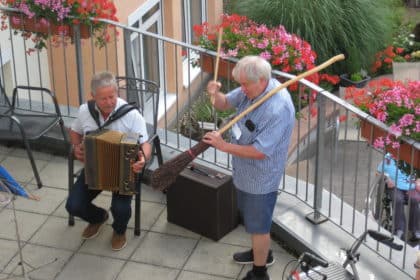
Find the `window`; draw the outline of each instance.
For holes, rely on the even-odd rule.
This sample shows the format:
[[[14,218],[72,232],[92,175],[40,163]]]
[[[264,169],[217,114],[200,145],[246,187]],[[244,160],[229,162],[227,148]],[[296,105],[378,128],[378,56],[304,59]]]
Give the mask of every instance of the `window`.
[[[206,14],[207,0],[182,0],[182,24],[183,28],[182,37],[183,42],[191,44],[195,43],[197,39],[193,31],[193,26],[201,23],[206,21]],[[183,74],[184,80],[183,82],[185,86],[199,74],[200,69],[196,67],[191,67],[190,61],[198,59],[199,55],[196,51],[190,51],[186,48],[182,49],[183,59]]]

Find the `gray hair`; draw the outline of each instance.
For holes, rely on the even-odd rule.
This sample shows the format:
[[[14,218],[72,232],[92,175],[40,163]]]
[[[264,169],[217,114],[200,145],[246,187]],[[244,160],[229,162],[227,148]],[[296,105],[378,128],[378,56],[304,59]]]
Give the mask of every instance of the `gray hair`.
[[[261,78],[268,80],[271,78],[271,73],[272,69],[270,63],[262,57],[258,56],[246,56],[241,58],[233,69],[232,72],[233,77],[237,82],[240,77],[239,77],[242,72],[248,81],[256,82]]]
[[[113,73],[107,71],[103,71],[103,72],[96,73],[92,78],[91,83],[91,90],[93,95],[95,95],[98,88],[106,87],[109,86],[113,86],[117,91],[117,83],[115,77]]]

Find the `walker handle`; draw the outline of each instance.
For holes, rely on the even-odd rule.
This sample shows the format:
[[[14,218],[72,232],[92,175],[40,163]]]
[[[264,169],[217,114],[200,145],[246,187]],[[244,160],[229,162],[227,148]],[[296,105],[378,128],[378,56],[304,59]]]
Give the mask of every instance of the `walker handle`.
[[[386,235],[377,231],[372,230],[368,230],[368,235],[377,241],[386,245],[393,249],[400,251],[403,249],[403,245],[398,244],[394,242],[394,238],[391,236]]]

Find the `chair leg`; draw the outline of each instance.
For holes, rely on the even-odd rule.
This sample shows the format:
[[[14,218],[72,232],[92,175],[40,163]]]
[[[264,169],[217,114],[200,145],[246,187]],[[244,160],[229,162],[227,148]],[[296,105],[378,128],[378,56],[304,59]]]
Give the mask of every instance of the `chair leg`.
[[[70,195],[71,189],[72,188],[74,183],[74,166],[73,151],[71,147],[69,147],[68,164],[68,191]],[[75,222],[74,217],[73,215],[69,215],[68,220],[68,225],[70,226],[74,226]]]
[[[155,136],[157,137],[152,141],[154,141],[154,145],[156,150],[156,154],[158,158],[158,166],[161,166],[163,163],[162,151],[161,150],[160,140],[159,136]]]
[[[135,220],[134,233],[136,236],[140,236],[140,218],[141,212],[140,214],[141,204],[141,181],[138,186],[138,193],[135,194]]]
[[[37,184],[39,189],[42,188],[42,182],[39,175],[31,149],[27,139],[25,136],[23,141],[25,146],[25,148],[26,150],[32,167]]]

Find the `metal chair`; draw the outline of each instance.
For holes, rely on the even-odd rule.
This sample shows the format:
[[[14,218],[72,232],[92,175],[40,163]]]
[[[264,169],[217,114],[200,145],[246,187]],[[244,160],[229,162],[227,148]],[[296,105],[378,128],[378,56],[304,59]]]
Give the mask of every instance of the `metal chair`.
[[[152,159],[147,163],[138,177],[135,198],[135,209],[134,217],[135,219],[134,234],[138,236],[140,235],[140,221],[141,193],[142,185],[145,174],[156,159],[158,164],[161,165],[163,161],[159,137],[157,133],[159,97],[159,86],[155,83],[151,81],[136,78],[120,76],[116,78],[118,85],[118,90],[119,96],[128,102],[137,106],[146,121],[149,138],[148,141],[152,146]],[[79,172],[74,173],[74,158],[73,151],[70,151],[69,158],[69,191],[70,191],[76,177],[78,176]],[[74,225],[74,217],[69,215],[69,224],[70,226]]]
[[[29,158],[38,187],[42,188],[42,183],[30,146],[30,141],[37,140],[43,136],[58,124],[59,124],[64,140],[67,146],[69,143],[60,110],[54,93],[47,88],[30,86],[16,86],[13,91],[11,103],[0,81],[0,140],[7,141],[14,141],[18,140],[23,142]]]

